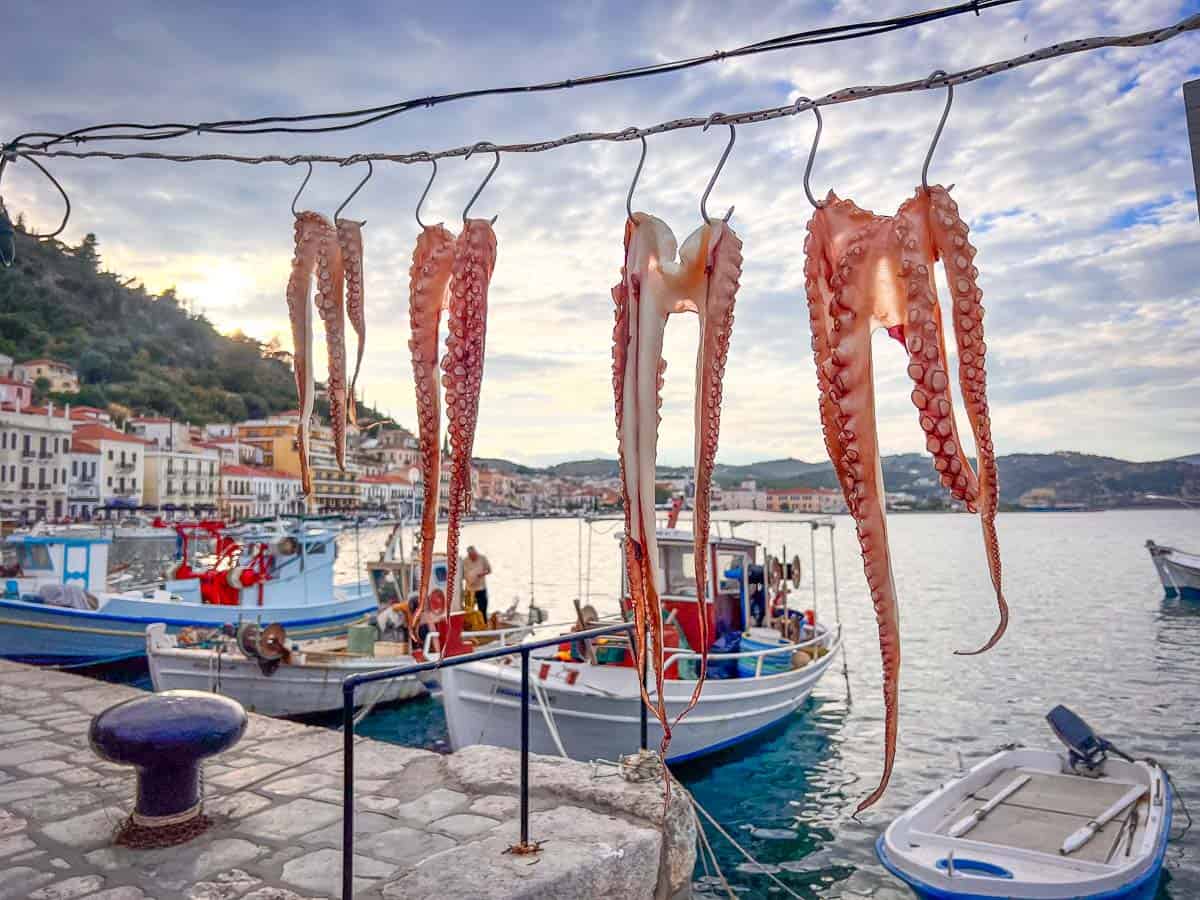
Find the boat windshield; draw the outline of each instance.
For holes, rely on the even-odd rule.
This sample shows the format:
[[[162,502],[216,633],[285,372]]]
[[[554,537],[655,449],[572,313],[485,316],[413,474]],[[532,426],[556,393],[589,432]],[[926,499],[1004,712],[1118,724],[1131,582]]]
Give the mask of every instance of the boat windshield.
[[[51,570],[52,566],[48,547],[44,544],[22,543],[18,551],[18,558],[21,568],[25,571]]]
[[[665,544],[660,544],[661,568],[664,574],[664,594],[669,595],[687,597],[697,597],[694,555],[692,548],[688,546]]]

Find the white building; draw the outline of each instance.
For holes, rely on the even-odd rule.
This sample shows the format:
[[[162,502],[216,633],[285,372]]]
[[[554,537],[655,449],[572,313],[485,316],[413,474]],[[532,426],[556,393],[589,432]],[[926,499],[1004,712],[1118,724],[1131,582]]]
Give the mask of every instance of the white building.
[[[220,465],[218,450],[206,448],[171,449],[160,446],[146,446],[145,503],[163,508],[207,508],[216,509],[219,497]]]
[[[185,423],[162,417],[136,417],[129,420],[130,430],[136,435],[163,449],[186,449],[190,444],[190,427]]]
[[[767,500],[766,491],[758,488],[755,479],[742,481],[736,489],[725,489],[722,493],[722,501],[718,508],[727,509],[738,509],[765,510],[767,506]]]
[[[72,511],[71,516],[88,517],[99,507],[116,508],[142,506],[145,486],[146,443],[141,439],[98,422],[74,422],[70,502],[77,511]],[[87,466],[86,475],[84,467],[91,462],[97,462],[96,467]],[[97,456],[88,457],[88,451],[93,451]]]
[[[220,494],[218,507],[221,515],[227,519],[276,516],[290,514],[302,514],[304,510],[304,500],[299,477],[284,472],[252,466],[229,464],[220,467]]]
[[[71,423],[65,416],[55,416],[52,407],[40,413],[0,411],[0,518],[32,520],[63,517],[67,511],[68,468],[71,439]]]
[[[395,517],[408,516],[414,514],[414,483],[409,477],[398,473],[383,473],[385,474],[361,476],[358,481],[361,494],[361,505],[367,509],[379,511]]]

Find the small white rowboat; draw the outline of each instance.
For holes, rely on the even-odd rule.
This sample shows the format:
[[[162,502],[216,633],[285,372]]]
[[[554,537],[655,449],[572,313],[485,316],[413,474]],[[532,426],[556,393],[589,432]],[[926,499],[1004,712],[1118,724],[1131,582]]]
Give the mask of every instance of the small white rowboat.
[[[1165,771],[1146,762],[1105,761],[1100,778],[1073,773],[1066,754],[1047,750],[1015,749],[995,754],[905,812],[879,838],[875,847],[882,863],[922,898],[1028,898],[1032,900],[1151,900],[1156,894],[1170,826],[1172,797]]]
[[[1175,548],[1156,544],[1153,540],[1147,540],[1146,545],[1167,597],[1178,597],[1191,600],[1200,600],[1200,554],[1189,553]]]
[[[403,644],[376,641],[373,656],[347,652],[345,638],[330,638],[303,642],[287,654],[287,662],[280,658],[270,660],[248,655],[231,639],[218,646],[182,647],[175,634],[168,634],[163,623],[147,626],[145,643],[154,691],[188,689],[217,693],[239,701],[247,710],[273,716],[290,716],[341,710],[343,702],[342,681],[349,675],[403,666],[415,662]],[[426,693],[426,687],[415,675],[381,681],[355,693],[357,706],[407,700]]]

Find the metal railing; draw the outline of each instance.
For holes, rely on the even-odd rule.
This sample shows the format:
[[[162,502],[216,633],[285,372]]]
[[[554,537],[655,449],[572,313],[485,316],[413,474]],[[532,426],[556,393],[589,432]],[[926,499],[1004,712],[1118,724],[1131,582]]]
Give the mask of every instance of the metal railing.
[[[472,653],[384,670],[351,675],[343,680],[344,783],[343,812],[342,887],[343,900],[353,900],[354,804],[354,764],[355,690],[361,685],[443,669],[467,663],[521,655],[520,845],[529,845],[529,778],[528,767],[529,745],[529,660],[532,651],[556,646],[565,642],[585,640],[626,632],[633,636],[634,622],[623,622],[615,624],[514,645],[501,645]],[[640,719],[640,744],[642,749],[647,748],[647,710],[639,695]],[[646,678],[644,658],[642,678]]]

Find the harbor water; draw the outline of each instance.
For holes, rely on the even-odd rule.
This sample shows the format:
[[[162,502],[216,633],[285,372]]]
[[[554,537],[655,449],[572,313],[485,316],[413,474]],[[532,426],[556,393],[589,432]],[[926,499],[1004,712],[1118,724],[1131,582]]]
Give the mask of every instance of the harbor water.
[[[1057,703],[1067,704],[1125,752],[1159,759],[1200,813],[1200,604],[1165,599],[1143,544],[1147,538],[1184,548],[1200,546],[1200,515],[1191,510],[1001,514],[999,521],[1005,589],[1013,613],[1006,638],[988,654],[972,657],[953,655],[980,646],[993,631],[996,612],[977,519],[966,515],[904,514],[888,519],[902,630],[901,723],[896,768],[886,797],[855,821],[855,805],[874,786],[881,770],[883,729],[880,666],[876,630],[851,520],[838,516],[835,551],[847,674],[832,667],[809,701],[782,726],[739,748],[678,768],[677,774],[709,812],[761,863],[801,897],[896,899],[911,896],[877,863],[872,843],[890,819],[958,771],[1010,743],[1056,747],[1043,715]],[[619,586],[618,521],[545,520],[468,523],[462,539],[490,557],[490,609],[504,609],[517,597],[523,610],[531,593],[553,622],[573,619],[573,597],[581,596],[602,614],[616,611]],[[799,554],[804,562],[803,586],[790,599],[799,608],[812,607],[812,576],[817,578],[819,618],[835,618],[827,531],[817,533],[813,567],[811,528],[761,513],[734,533],[765,542],[773,553]],[[439,749],[447,748],[440,702],[428,699],[374,712],[359,728],[374,738]],[[1200,828],[1169,848],[1159,900],[1200,898],[1200,834]],[[708,836],[730,883],[741,897],[786,896],[711,828]],[[378,555],[389,529],[369,529],[341,538],[340,580],[352,577],[357,563]],[[718,897],[721,889],[698,868],[697,881]]]

